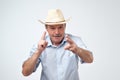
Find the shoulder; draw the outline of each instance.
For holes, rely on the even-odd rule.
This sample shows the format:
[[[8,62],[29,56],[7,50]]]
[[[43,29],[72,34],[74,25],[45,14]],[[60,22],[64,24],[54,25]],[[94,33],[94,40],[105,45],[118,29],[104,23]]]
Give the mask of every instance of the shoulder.
[[[87,48],[83,41],[81,37],[70,34],[66,34],[69,36],[70,36],[71,39],[80,47],[86,49]]]
[[[65,34],[67,35],[74,41],[81,41],[81,37],[70,34]]]

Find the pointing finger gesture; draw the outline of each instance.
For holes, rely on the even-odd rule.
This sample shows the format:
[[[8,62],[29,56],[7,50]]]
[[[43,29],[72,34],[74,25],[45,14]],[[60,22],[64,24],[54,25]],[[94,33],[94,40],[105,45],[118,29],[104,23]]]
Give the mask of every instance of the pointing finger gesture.
[[[66,37],[66,41],[69,43],[64,47],[65,50],[69,50],[73,52],[73,53],[77,53],[77,48],[78,48],[74,41],[67,35]]]
[[[45,40],[46,32],[47,31],[44,31],[41,37],[41,40]]]
[[[48,42],[45,41],[46,32],[44,30],[44,33],[43,33],[41,38],[38,44],[38,50],[39,50],[43,51],[46,47],[48,43]]]

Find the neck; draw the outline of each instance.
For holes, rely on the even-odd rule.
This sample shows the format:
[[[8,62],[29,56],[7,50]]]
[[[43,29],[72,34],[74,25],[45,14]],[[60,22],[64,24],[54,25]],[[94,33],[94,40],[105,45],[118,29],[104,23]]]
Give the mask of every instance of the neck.
[[[61,44],[59,43],[53,43],[53,45],[58,46]]]

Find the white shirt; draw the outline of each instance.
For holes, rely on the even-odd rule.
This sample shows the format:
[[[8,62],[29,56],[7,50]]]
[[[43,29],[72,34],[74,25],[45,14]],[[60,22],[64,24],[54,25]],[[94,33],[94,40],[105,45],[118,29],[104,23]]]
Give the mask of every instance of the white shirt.
[[[76,55],[72,52],[68,50],[64,50],[64,46],[67,44],[67,40],[66,42],[65,38],[59,46],[56,46],[52,45],[51,41],[49,37],[50,36],[46,36],[46,40],[48,43],[48,44],[45,50],[43,51],[38,60],[38,63],[36,65],[35,71],[38,66],[40,62],[42,66],[42,68],[41,79],[39,80],[79,80],[78,67],[78,62],[80,61],[82,63],[85,61],[82,61],[80,57]],[[87,49],[85,45],[80,38],[69,34],[70,38],[81,48]],[[35,44],[31,50],[30,55],[32,55],[35,51],[37,49],[37,45],[39,44]]]

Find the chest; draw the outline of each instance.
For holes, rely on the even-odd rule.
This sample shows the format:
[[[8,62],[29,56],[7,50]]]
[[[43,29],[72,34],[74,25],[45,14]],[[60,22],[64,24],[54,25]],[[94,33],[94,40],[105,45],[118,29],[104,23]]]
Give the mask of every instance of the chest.
[[[64,47],[60,48],[46,48],[46,49],[42,54],[41,59],[41,63],[44,65],[48,65],[49,64],[50,65],[51,63],[51,66],[62,65],[66,66],[70,65],[74,65],[75,64],[76,65],[78,60],[77,56],[72,52],[67,50],[64,50]]]

